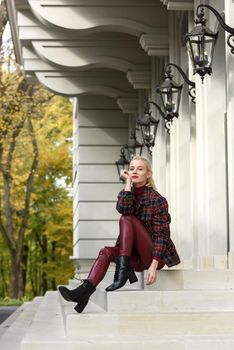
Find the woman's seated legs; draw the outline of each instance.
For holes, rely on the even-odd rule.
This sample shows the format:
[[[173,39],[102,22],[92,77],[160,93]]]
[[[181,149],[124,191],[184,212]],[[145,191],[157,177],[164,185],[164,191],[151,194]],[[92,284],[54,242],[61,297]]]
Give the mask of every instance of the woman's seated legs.
[[[149,267],[152,261],[152,240],[150,234],[147,230],[143,224],[138,218],[133,215],[122,215],[120,219],[120,255],[128,255],[133,257],[129,259],[132,267],[137,265],[139,271],[140,265],[142,270]],[[128,254],[122,254],[122,252],[128,252]],[[121,247],[124,242],[124,249]],[[137,261],[137,257],[139,260],[141,261]]]
[[[100,250],[99,254],[90,271],[87,279],[94,285],[97,286],[101,281],[104,277],[110,264],[110,262],[114,262],[116,257],[119,255],[119,247],[108,247],[106,246]]]

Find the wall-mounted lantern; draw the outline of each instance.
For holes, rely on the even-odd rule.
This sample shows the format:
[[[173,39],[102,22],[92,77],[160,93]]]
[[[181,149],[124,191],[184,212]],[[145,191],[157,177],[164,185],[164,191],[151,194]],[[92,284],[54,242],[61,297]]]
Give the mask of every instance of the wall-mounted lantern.
[[[181,97],[181,93],[183,85],[180,85],[173,81],[173,76],[171,73],[171,66],[168,66],[166,70],[165,71],[165,79],[162,84],[158,87],[157,86],[156,92],[160,95],[163,109],[161,114],[166,121],[166,125],[165,125],[169,133],[170,126],[172,122],[175,117],[178,118],[178,113],[180,102]]]
[[[153,148],[155,144],[155,140],[159,121],[152,117],[152,113],[150,110],[150,104],[152,104],[157,107],[162,117],[163,113],[160,107],[155,103],[151,101],[147,102],[149,103],[145,103],[144,108],[144,117],[140,120],[138,120],[138,124],[139,124],[144,144],[148,149],[149,153],[152,154],[152,148]]]
[[[140,143],[137,139],[136,132],[137,128],[133,128],[135,129],[131,130],[130,140],[128,144],[124,146],[128,153],[128,158],[131,162],[131,160],[136,153],[139,155],[143,155],[142,154],[143,147],[144,145]]]
[[[185,82],[186,83],[190,86],[189,91],[189,95],[191,98],[191,100],[194,104],[196,97],[195,82],[191,81],[187,76],[180,66],[179,66],[174,63],[168,63],[165,67],[165,71],[166,73],[169,69],[170,71],[169,75],[170,73],[171,75],[171,67],[175,67],[176,69],[180,74]],[[179,105],[178,107],[178,112],[179,110]]]
[[[209,29],[206,25],[206,20],[204,17],[204,8],[211,10],[224,30],[231,34],[227,37],[227,44],[231,49],[231,53],[234,54],[234,46],[231,42],[234,38],[234,28],[228,26],[224,21],[222,17],[216,9],[209,5],[201,4],[196,8],[196,15],[197,19],[195,21],[196,26],[192,30],[191,32],[186,34],[184,39],[186,43],[188,51],[193,67],[194,74],[198,73],[201,77],[203,83],[204,76],[207,74],[211,75],[212,71],[212,66],[214,49],[218,35],[218,32],[214,32]]]
[[[127,171],[130,163],[128,159],[126,158],[125,153],[125,147],[122,147],[120,151],[120,158],[119,160],[115,162],[117,169],[119,177],[120,177],[120,174],[121,170],[125,170],[126,169]]]

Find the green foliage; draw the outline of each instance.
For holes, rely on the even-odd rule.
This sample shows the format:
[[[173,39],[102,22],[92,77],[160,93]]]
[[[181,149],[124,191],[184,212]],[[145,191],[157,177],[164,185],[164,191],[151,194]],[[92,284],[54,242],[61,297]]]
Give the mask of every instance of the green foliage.
[[[9,252],[6,245],[5,241],[4,241],[2,236],[0,234],[0,296],[10,295],[9,294],[9,283],[10,265],[10,261]]]
[[[0,102],[1,166],[2,176],[0,180],[0,217],[3,226],[7,227],[5,203],[4,199],[4,167],[9,160],[9,153],[14,138],[14,148],[11,154],[12,158],[11,165],[8,169],[9,179],[9,190],[11,212],[14,231],[11,236],[17,242],[17,236],[21,225],[26,214],[25,207],[25,191],[32,165],[33,159],[37,158],[38,164],[33,170],[33,181],[30,193],[29,215],[25,233],[23,237],[23,251],[21,265],[24,278],[26,295],[30,297],[44,293],[48,289],[55,289],[57,284],[64,283],[72,276],[73,269],[68,257],[72,252],[72,199],[71,195],[72,179],[72,163],[71,144],[66,142],[66,138],[72,137],[72,104],[70,100],[64,97],[54,95],[40,85],[28,86],[23,76],[17,67],[15,71],[2,74],[0,84]],[[0,298],[9,295],[10,273],[10,252],[3,233],[0,237]],[[28,118],[32,122],[33,134],[37,147],[33,146],[32,135],[27,123]]]
[[[0,306],[19,306],[23,304],[25,302],[29,301],[29,298],[25,297],[20,299],[14,299],[7,297],[3,297],[5,298],[0,298]]]

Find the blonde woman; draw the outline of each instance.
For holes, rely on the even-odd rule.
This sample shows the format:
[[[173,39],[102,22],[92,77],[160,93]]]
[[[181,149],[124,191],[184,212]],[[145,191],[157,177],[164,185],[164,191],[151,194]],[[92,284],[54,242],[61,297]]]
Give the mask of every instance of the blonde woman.
[[[129,279],[130,284],[136,282],[137,278],[134,271],[139,271],[148,270],[147,279],[147,284],[151,284],[155,283],[157,276],[157,270],[161,269],[165,264],[169,267],[181,263],[175,247],[170,237],[170,217],[167,200],[157,192],[153,181],[151,164],[146,158],[139,156],[135,156],[130,163],[129,170],[122,171],[120,178],[125,181],[125,187],[118,195],[116,209],[121,215],[119,222],[119,235],[115,247],[105,247],[101,249],[97,258],[92,267],[87,279],[82,285],[73,290],[70,290],[63,286],[59,287],[59,291],[67,301],[77,302],[75,309],[79,313],[83,311],[88,302],[90,296],[104,277],[109,266],[110,262],[116,262],[116,267],[113,283],[105,289],[111,291],[122,288]]]

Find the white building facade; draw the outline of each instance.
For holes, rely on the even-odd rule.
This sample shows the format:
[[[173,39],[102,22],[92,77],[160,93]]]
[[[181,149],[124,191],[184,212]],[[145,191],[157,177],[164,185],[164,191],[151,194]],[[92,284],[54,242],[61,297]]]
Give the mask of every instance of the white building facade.
[[[172,238],[175,243],[182,261],[179,268],[200,269],[233,269],[234,235],[234,58],[226,42],[227,36],[212,13],[206,11],[209,27],[213,30],[220,30],[214,53],[213,74],[205,77],[203,85],[198,75],[193,76],[183,37],[194,25],[194,11],[201,2],[214,7],[223,15],[227,24],[234,28],[234,0],[209,0],[203,2],[196,0],[52,0],[6,0],[18,62],[23,66],[27,79],[31,82],[40,82],[54,92],[75,98],[73,123],[74,127],[74,209],[73,260],[81,272],[87,271],[102,246],[114,244],[117,236],[119,215],[115,209],[117,194],[124,185],[119,181],[115,163],[120,155],[120,148],[128,142],[132,128],[136,127],[137,120],[143,116],[144,102],[148,99],[159,102],[155,87],[162,83],[164,66],[168,61],[179,65],[196,84],[196,105],[192,103],[188,93],[188,87],[184,82],[179,118],[174,120],[169,134],[165,131],[163,119],[153,110],[154,117],[161,118],[152,154],[153,170],[158,191],[168,199],[172,221],[171,226]],[[173,69],[174,78],[178,83],[183,81],[177,71]],[[146,148],[143,153],[148,156]]]

